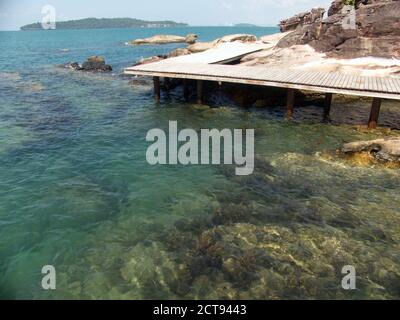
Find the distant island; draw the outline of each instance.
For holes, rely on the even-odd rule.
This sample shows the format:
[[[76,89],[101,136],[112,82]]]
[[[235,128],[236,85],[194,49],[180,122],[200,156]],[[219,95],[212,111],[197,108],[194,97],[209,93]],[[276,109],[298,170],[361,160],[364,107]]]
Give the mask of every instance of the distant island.
[[[137,19],[129,18],[87,18],[85,19],[76,20],[57,22],[56,25],[56,29],[94,29],[117,28],[151,28],[174,27],[186,27],[189,25],[185,23],[179,23],[172,21],[149,21]],[[42,24],[38,22],[36,23],[30,24],[22,26],[20,29],[24,31],[27,30],[42,30]]]
[[[241,28],[246,27],[261,27],[259,26],[254,24],[246,23],[238,23],[240,24],[235,24],[234,27],[243,27]]]

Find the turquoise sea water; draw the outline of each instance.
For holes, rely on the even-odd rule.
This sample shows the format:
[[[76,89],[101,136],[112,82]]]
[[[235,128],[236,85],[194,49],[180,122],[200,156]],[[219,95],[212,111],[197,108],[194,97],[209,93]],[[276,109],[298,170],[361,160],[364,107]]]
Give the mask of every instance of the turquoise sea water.
[[[120,75],[123,68],[144,57],[166,53],[182,45],[127,47],[125,41],[161,33],[178,34],[197,33],[202,41],[212,40],[223,35],[244,32],[260,36],[276,32],[275,28],[211,28],[93,30],[37,32],[0,32],[0,299],[147,299],[238,298],[243,299],[338,298],[400,298],[400,174],[398,170],[357,166],[332,155],[344,142],[379,137],[381,132],[369,133],[356,130],[354,125],[365,122],[368,116],[368,102],[349,102],[335,99],[332,114],[333,124],[321,124],[322,109],[313,105],[296,110],[294,122],[282,121],[282,107],[242,109],[228,102],[215,102],[213,108],[183,102],[179,90],[167,97],[158,105],[152,100],[152,87],[147,84],[133,86],[128,79]],[[146,162],[146,132],[153,128],[168,128],[168,120],[177,120],[180,128],[254,128],[256,132],[256,168],[253,176],[234,177],[232,168],[209,166],[175,166],[151,167]],[[71,61],[83,62],[90,55],[102,55],[114,69],[113,74],[89,74],[70,71],[56,66]],[[400,127],[400,105],[389,102],[382,107],[382,126]],[[41,267],[54,264],[57,272],[57,290],[48,292],[41,288]],[[350,292],[341,289],[341,268],[352,264],[357,270],[357,290]]]

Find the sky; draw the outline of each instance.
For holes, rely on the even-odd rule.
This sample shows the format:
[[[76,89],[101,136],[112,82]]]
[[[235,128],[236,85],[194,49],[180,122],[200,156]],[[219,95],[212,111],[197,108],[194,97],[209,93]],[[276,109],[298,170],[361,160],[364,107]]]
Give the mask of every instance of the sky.
[[[17,30],[23,25],[41,21],[43,16],[41,12],[44,6],[51,5],[56,9],[56,21],[72,20],[90,17],[102,18],[127,17],[149,20],[172,20],[178,22],[185,22],[193,26],[205,26],[230,25],[240,23],[250,23],[265,26],[274,26],[282,19],[312,8],[320,6],[328,8],[332,0],[110,0],[6,0],[0,0],[0,30]]]

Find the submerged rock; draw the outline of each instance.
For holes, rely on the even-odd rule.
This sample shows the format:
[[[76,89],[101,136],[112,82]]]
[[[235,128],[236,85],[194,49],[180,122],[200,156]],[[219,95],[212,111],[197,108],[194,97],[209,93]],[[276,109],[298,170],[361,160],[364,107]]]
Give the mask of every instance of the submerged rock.
[[[148,38],[142,39],[138,39],[131,41],[126,44],[130,45],[136,45],[155,44],[159,44],[180,43],[186,43],[191,44],[195,43],[198,37],[197,35],[193,34],[189,34],[185,37],[173,35],[158,35]]]
[[[383,139],[379,139],[368,141],[363,141],[348,143],[343,146],[342,151],[346,154],[364,153],[366,152],[373,156],[376,160],[386,162],[396,162],[400,163],[400,138],[387,138]]]

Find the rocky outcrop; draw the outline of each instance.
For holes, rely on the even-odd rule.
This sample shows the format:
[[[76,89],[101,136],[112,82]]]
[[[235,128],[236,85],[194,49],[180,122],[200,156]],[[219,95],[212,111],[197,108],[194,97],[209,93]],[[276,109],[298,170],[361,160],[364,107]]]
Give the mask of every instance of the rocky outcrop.
[[[300,13],[291,18],[284,20],[281,21],[279,25],[281,32],[285,32],[297,29],[299,27],[312,24],[315,23],[321,22],[323,17],[325,13],[325,9],[323,8],[315,8],[310,11]]]
[[[199,37],[195,34],[188,34],[185,39],[185,42],[188,44],[192,44],[196,43],[196,42],[198,38]]]
[[[185,37],[173,35],[157,35],[149,38],[143,39],[138,39],[131,41],[126,44],[130,45],[134,45],[155,44],[159,44],[180,43],[185,43],[192,44],[196,42],[198,37],[197,35],[193,34],[189,34]]]
[[[156,62],[161,61],[169,57],[166,55],[158,55],[156,56],[150,57],[142,59],[137,62],[132,66],[135,66],[142,65]]]
[[[315,8],[310,11],[301,13],[296,15],[295,16],[285,20],[280,21],[280,28],[281,32],[285,32],[289,31],[294,30],[299,27],[316,23],[320,23],[322,20],[325,12],[325,8]]]
[[[345,4],[343,0],[336,0],[334,1],[333,1],[328,11],[328,17],[337,14],[339,14],[342,10]]]
[[[253,35],[247,34],[235,34],[231,35],[228,35],[216,40],[212,43],[217,44],[218,44],[222,43],[240,41],[241,42],[253,42],[257,41],[257,37]]]
[[[355,11],[350,11],[351,7],[345,7],[345,1],[340,1],[336,0],[332,4],[328,12],[328,17],[321,21],[316,21],[310,24],[305,23],[297,25],[294,31],[289,34],[278,43],[278,47],[282,48],[291,46],[308,44],[320,52],[327,53],[328,56],[342,58],[356,58],[370,56],[374,56],[388,58],[400,58],[400,1],[396,0],[355,0]]]
[[[105,63],[105,59],[102,57],[97,56],[93,56],[88,58],[87,59],[81,66],[78,62],[75,62],[69,63],[63,66],[67,68],[74,70],[80,71],[101,72],[108,72],[112,71],[112,66]]]
[[[138,65],[145,64],[155,62],[169,58],[177,57],[187,55],[189,54],[202,52],[213,48],[223,43],[232,42],[238,41],[247,43],[248,42],[253,42],[257,41],[257,37],[253,35],[247,34],[235,34],[229,35],[217,39],[211,42],[198,42],[189,44],[187,48],[178,48],[171,52],[167,55],[160,55],[140,60],[134,65]],[[157,36],[144,40],[154,43],[154,41],[159,41],[165,37],[172,40],[171,36]],[[189,35],[185,38],[185,42],[190,43],[196,39],[197,39],[197,35]],[[136,40],[138,44],[143,40]]]
[[[170,58],[182,56],[187,55],[192,53],[189,49],[185,48],[179,48],[173,51],[168,54],[168,58]]]
[[[348,143],[343,146],[342,151],[346,154],[364,153],[368,153],[376,159],[376,160],[384,162],[393,162],[400,163],[400,138],[388,138],[384,139],[380,139],[368,141],[363,141]]]
[[[212,42],[197,42],[197,43],[190,45],[189,45],[187,49],[192,53],[196,53],[205,51],[214,47],[214,43]]]

